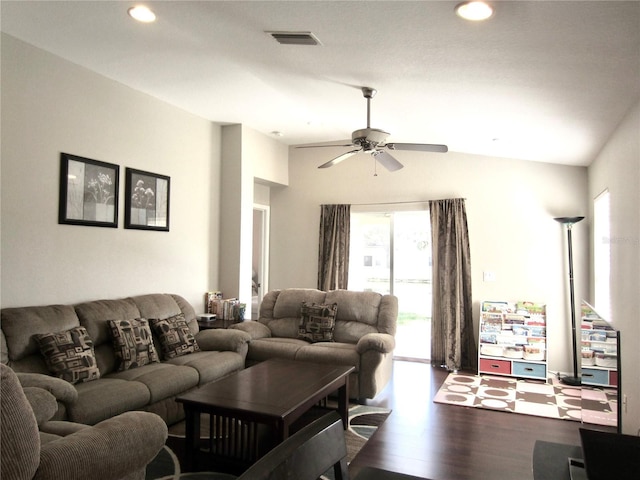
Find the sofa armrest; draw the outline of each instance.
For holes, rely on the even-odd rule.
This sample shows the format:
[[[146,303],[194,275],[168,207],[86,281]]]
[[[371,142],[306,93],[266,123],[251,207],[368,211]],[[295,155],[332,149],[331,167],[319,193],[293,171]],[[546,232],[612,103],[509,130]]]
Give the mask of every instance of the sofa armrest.
[[[271,332],[269,328],[265,325],[257,321],[247,321],[238,323],[231,326],[230,328],[243,331],[250,335],[251,340],[262,338],[266,338],[271,337]]]
[[[96,480],[114,480],[124,478],[136,471],[143,471],[162,448],[167,438],[167,426],[158,415],[147,412],[127,412],[104,421],[92,427],[82,429],[70,435],[44,444],[41,449],[41,460],[34,479],[43,480],[85,480],[89,478]]]
[[[18,372],[16,374],[22,387],[37,387],[47,391],[53,395],[56,399],[56,400],[65,404],[72,404],[78,399],[78,393],[75,387],[68,382],[60,378],[37,373],[24,373]]]
[[[361,337],[357,344],[357,353],[362,354],[371,350],[377,351],[381,353],[391,353],[395,347],[395,339],[392,335],[383,333],[368,333]]]
[[[199,331],[195,337],[196,341],[201,349],[207,351],[232,351],[238,353],[246,352],[248,342],[250,341],[250,336],[244,332],[228,329],[207,329]]]
[[[39,427],[54,417],[58,409],[58,404],[54,396],[48,391],[38,387],[23,387],[23,391],[31,407]]]

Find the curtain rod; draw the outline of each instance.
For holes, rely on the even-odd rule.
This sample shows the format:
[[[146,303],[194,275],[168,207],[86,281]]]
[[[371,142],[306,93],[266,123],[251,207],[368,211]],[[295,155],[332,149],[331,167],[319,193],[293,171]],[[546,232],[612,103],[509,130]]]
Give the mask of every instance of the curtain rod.
[[[370,206],[393,205],[401,205],[422,204],[427,203],[431,201],[439,201],[437,200],[422,200],[420,201],[411,201],[407,202],[407,201],[401,202],[403,201],[391,202],[369,203],[355,203],[349,205],[353,206]],[[461,199],[466,200],[466,197]],[[462,198],[460,197],[454,197],[457,198]]]

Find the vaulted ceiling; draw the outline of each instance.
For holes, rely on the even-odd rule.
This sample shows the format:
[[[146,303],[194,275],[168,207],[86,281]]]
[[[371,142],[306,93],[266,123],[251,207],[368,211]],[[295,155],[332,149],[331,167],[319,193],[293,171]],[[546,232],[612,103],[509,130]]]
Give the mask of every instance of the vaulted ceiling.
[[[352,131],[366,126],[366,104],[359,87],[368,86],[379,90],[371,105],[371,126],[392,133],[388,141],[447,144],[451,151],[573,165],[589,165],[630,107],[640,100],[640,1],[494,1],[495,14],[482,23],[465,21],[454,14],[454,1],[144,1],[157,15],[156,23],[138,24],[127,15],[128,1],[1,1],[1,31],[192,113],[223,124],[242,123],[267,135],[281,131],[280,141],[289,145],[350,140]],[[320,46],[280,45],[267,31],[311,32],[320,40]]]

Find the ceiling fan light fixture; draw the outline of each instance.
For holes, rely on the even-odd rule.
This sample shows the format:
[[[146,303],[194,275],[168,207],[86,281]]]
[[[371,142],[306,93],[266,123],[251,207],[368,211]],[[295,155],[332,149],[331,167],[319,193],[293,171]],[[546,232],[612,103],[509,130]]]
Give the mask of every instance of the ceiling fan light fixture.
[[[128,9],[127,12],[129,16],[138,21],[144,23],[150,23],[156,21],[156,16],[154,12],[147,7],[143,5],[138,5]]]
[[[472,21],[482,21],[490,18],[493,14],[493,8],[488,3],[481,1],[469,1],[458,4],[455,8],[455,11],[458,16],[464,19]]]

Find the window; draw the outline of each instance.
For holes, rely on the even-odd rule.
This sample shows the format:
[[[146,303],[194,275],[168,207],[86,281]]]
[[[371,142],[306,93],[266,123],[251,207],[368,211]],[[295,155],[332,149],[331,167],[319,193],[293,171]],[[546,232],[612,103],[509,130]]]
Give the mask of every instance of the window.
[[[425,210],[411,211],[359,212],[352,208],[349,277],[349,289],[375,292],[397,295],[399,302],[399,314],[395,356],[408,358],[429,359],[430,354],[431,300],[431,237],[429,212]]]
[[[595,299],[594,297],[595,308],[601,316],[607,320],[611,321],[610,300],[610,247],[611,243],[610,220],[610,195],[607,189],[595,198],[594,203],[594,288]]]

